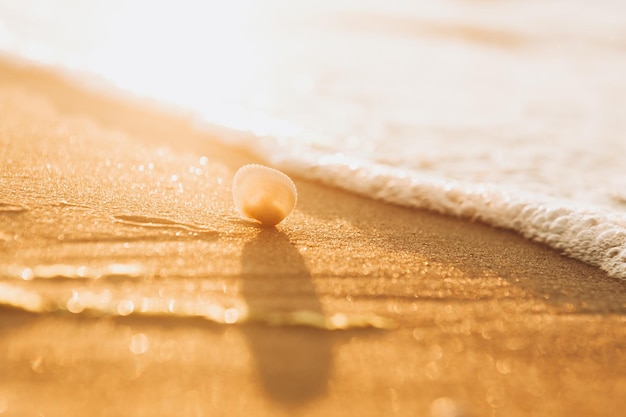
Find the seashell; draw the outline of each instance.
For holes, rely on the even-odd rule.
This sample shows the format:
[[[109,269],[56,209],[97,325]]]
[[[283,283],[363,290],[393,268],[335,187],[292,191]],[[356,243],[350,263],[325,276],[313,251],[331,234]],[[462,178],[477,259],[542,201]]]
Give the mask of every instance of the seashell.
[[[256,164],[250,164],[242,167],[237,171],[233,179],[232,190],[235,208],[244,217],[256,220],[265,226],[273,226],[281,222],[295,207],[297,199],[297,191],[294,183],[287,175],[275,169]]]

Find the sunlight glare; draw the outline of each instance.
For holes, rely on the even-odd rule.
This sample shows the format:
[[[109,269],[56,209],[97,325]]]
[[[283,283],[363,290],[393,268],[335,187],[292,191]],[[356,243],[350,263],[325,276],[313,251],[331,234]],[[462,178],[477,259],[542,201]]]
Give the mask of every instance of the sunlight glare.
[[[159,100],[175,103],[186,108],[202,109],[202,114],[211,114],[215,122],[227,120],[231,123],[241,116],[241,103],[261,77],[267,55],[260,41],[261,37],[253,30],[252,18],[260,12],[250,0],[237,0],[230,2],[209,1],[204,3],[189,1],[170,3],[159,3],[145,1],[128,3],[118,7],[108,16],[104,36],[91,55],[89,65],[93,71],[105,74],[117,85]],[[263,93],[256,92],[253,97],[263,97]]]

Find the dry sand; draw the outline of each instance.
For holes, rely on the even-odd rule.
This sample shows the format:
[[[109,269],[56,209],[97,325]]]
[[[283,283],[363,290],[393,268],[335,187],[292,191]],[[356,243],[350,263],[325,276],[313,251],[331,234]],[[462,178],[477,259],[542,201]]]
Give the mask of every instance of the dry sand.
[[[261,229],[238,218],[231,207],[229,182],[238,166],[256,160],[244,152],[218,145],[184,118],[161,113],[144,104],[92,94],[49,72],[5,61],[0,66],[0,265],[98,264],[136,262],[147,265],[153,278],[78,284],[69,279],[17,281],[3,276],[0,281],[44,292],[86,284],[95,290],[110,287],[140,291],[149,288],[198,290],[202,285],[244,302],[254,311],[288,311],[304,308],[321,313],[375,314],[395,321],[397,329],[355,329],[332,331],[301,327],[274,327],[263,324],[218,325],[200,319],[96,316],[87,314],[29,313],[10,308],[0,308],[0,416],[194,416],[207,415],[254,416],[615,416],[626,408],[626,283],[507,231],[449,217],[387,205],[297,179],[299,194],[298,210],[276,229]],[[203,235],[152,231],[119,222],[120,216],[146,216],[199,225],[212,231]]]

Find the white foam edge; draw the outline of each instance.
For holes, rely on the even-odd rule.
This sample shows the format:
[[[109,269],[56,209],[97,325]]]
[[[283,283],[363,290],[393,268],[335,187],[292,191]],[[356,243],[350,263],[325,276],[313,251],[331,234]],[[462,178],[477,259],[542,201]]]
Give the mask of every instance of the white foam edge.
[[[313,149],[302,150],[290,145],[289,140],[268,137],[260,138],[252,134],[221,127],[202,125],[204,129],[220,133],[216,136],[232,145],[243,147],[265,161],[269,165],[298,177],[319,182],[367,197],[407,207],[430,210],[439,213],[483,222],[496,227],[512,230],[531,240],[545,244],[568,256],[599,268],[613,278],[626,279],[626,214],[621,214],[601,206],[584,206],[580,203],[494,184],[457,181],[426,174],[413,170],[380,164],[338,153],[331,154]]]

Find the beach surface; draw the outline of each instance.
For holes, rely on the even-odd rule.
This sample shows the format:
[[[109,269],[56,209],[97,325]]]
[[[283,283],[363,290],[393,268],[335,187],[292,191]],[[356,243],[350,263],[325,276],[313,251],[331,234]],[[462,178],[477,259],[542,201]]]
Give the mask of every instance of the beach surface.
[[[244,164],[259,162],[243,150],[224,147],[184,116],[168,114],[148,103],[89,91],[49,71],[3,59],[0,63],[0,293],[0,416],[197,416],[204,415],[255,416],[612,416],[626,409],[626,281],[610,278],[605,273],[510,232],[474,222],[389,205],[294,178],[299,192],[297,210],[275,228],[264,229],[240,218],[232,207],[230,184],[235,171]],[[222,323],[185,314],[184,306],[207,303],[232,312]],[[141,314],[136,300],[166,300],[171,314]]]

